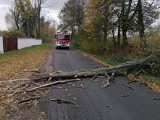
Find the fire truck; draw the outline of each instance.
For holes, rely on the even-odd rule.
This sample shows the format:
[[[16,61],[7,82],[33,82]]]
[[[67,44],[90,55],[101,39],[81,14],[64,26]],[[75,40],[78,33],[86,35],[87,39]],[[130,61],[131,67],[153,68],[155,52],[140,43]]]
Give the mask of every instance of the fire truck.
[[[70,34],[65,33],[61,33],[59,32],[55,35],[56,43],[56,49],[61,48],[65,48],[69,49],[70,47]]]

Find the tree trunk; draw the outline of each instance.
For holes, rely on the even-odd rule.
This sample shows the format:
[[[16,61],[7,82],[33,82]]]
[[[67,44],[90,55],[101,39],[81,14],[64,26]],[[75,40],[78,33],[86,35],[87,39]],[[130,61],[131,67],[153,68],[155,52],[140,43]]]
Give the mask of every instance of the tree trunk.
[[[103,40],[105,44],[107,40],[107,31],[104,27],[103,31],[104,35],[103,36]]]
[[[119,22],[118,25],[119,23],[118,28],[118,36],[117,41],[117,45],[120,46],[121,32],[120,34],[121,30],[121,27]]]
[[[141,0],[138,0],[138,4],[137,2],[138,6],[137,4],[138,8],[138,25],[139,31],[139,35],[141,42],[141,46],[146,46],[146,41],[144,33],[145,28],[144,27],[143,13],[143,9],[142,11],[143,7],[142,9],[142,4]]]
[[[29,20],[25,21],[27,22],[27,31],[26,29],[27,32],[27,36],[30,37],[30,25]]]
[[[122,29],[123,41],[123,45],[127,46],[128,44],[127,34],[127,30],[126,29]]]
[[[58,79],[72,79],[79,78],[92,77],[96,75],[101,75],[110,74],[114,72],[116,72],[114,73],[120,75],[125,74],[123,73],[127,71],[126,70],[129,72],[135,68],[138,68],[136,67],[141,66],[141,68],[144,67],[146,67],[146,64],[143,63],[147,63],[148,61],[148,64],[151,60],[151,56],[148,57],[142,60],[139,60],[127,62],[119,65],[108,68],[101,68],[89,70],[84,71],[80,71],[66,72],[53,72],[50,76],[53,80]],[[39,79],[34,79],[37,80]]]
[[[112,37],[114,46],[116,46],[116,43],[115,32],[116,31],[112,30]]]
[[[123,45],[126,45],[124,46],[128,45],[127,36],[127,31],[128,25],[127,27],[128,23],[128,19],[126,18],[128,18],[127,14],[125,10],[125,0],[123,0],[122,5],[122,14],[121,12],[122,16],[121,15],[122,22],[122,26],[121,24],[122,28],[122,32],[123,40]]]
[[[40,36],[41,26],[41,17],[40,19],[41,10],[42,0],[38,0],[37,3],[37,38],[40,38],[41,34]]]

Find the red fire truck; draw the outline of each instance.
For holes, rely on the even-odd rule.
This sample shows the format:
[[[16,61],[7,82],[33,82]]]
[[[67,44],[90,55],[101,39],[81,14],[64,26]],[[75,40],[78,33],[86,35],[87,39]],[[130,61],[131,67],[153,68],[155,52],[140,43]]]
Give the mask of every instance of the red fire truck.
[[[70,47],[70,34],[65,33],[61,33],[59,32],[55,35],[56,41],[56,49],[61,48],[65,48],[69,49]]]

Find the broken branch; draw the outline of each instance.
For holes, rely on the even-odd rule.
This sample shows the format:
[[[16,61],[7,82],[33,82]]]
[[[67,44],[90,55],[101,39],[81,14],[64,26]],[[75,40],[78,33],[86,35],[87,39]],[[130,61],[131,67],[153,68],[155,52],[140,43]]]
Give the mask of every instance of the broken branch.
[[[19,103],[30,102],[28,101],[36,100],[40,99],[40,96],[35,96],[37,97],[33,97],[29,98],[19,101]]]
[[[133,87],[126,84],[121,84],[124,85],[126,87],[131,88],[129,89],[135,90],[135,88],[133,88]]]
[[[46,84],[36,87],[26,90],[26,92],[30,92],[35,91],[41,88],[52,86],[52,85],[63,84],[70,82],[80,81],[80,79],[73,79],[69,80],[57,81],[50,83]]]
[[[55,101],[59,104],[65,103],[66,104],[71,104],[75,105],[76,104],[72,102],[67,100],[57,99],[50,99],[50,101]]]
[[[154,97],[154,98],[151,99],[153,100],[160,100],[160,98],[158,98]]]

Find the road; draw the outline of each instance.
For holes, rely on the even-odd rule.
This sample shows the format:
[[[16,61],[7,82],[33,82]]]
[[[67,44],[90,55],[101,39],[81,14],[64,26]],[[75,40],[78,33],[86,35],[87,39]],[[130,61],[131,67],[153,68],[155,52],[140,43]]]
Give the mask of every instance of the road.
[[[146,86],[138,82],[128,84],[134,88],[134,90],[121,84],[129,82],[125,76],[115,77],[116,84],[112,82],[110,87],[102,88],[105,83],[104,77],[99,77],[93,81],[91,81],[91,78],[86,78],[81,81],[75,83],[71,83],[63,85],[54,86],[50,91],[47,96],[49,98],[66,100],[71,102],[75,104],[69,104],[63,103],[59,104],[54,101],[49,101],[46,105],[42,107],[47,112],[48,116],[48,120],[160,120],[160,100],[153,100],[154,97],[160,98],[160,94],[152,90]],[[90,59],[85,57],[81,54],[73,50],[54,50],[53,61],[53,67],[55,71],[71,71],[78,70],[91,69],[100,67],[104,67],[104,66]]]

